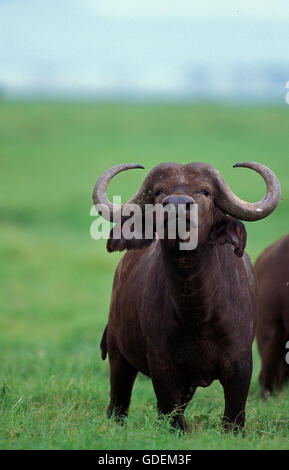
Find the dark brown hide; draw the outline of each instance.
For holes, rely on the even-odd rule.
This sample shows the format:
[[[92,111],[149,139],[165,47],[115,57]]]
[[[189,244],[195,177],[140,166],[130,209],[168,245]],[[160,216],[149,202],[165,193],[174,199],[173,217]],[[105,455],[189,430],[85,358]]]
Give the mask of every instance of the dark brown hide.
[[[259,379],[263,393],[267,392],[271,393],[276,389],[281,389],[285,383],[289,380],[289,366],[286,362],[286,353],[288,353],[288,348],[286,351],[286,345],[289,340],[289,234],[276,242],[264,251],[259,257],[256,262],[255,267],[258,285],[258,293],[259,313],[256,334],[258,346],[262,362],[262,367]]]
[[[207,387],[215,380],[219,380],[224,388],[225,401],[224,422],[227,429],[243,427],[245,419],[245,408],[252,372],[252,344],[254,336],[256,304],[256,290],[254,274],[249,258],[244,252],[246,244],[246,230],[241,221],[226,216],[219,208],[221,190],[220,181],[215,179],[215,168],[203,163],[184,164],[166,163],[157,166],[148,175],[143,185],[142,200],[152,203],[162,203],[169,195],[171,199],[180,195],[192,198],[198,204],[199,218],[199,244],[195,251],[179,251],[177,240],[108,240],[108,251],[129,250],[120,261],[115,274],[107,329],[102,340],[102,353],[105,358],[107,348],[110,364],[111,396],[108,414],[120,419],[127,415],[133,384],[138,371],[151,377],[157,400],[159,412],[166,414],[176,412],[172,423],[184,430],[188,428],[183,414],[197,387]]]

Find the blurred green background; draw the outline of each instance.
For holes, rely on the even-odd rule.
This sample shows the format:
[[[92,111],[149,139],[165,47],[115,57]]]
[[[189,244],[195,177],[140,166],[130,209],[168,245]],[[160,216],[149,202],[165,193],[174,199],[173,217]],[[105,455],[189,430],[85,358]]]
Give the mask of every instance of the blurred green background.
[[[135,192],[150,169],[162,161],[184,162],[204,161],[216,166],[234,192],[246,200],[255,201],[263,196],[265,187],[260,176],[247,169],[231,169],[234,162],[251,160],[267,164],[279,177],[282,189],[282,200],[276,210],[267,220],[246,224],[248,235],[247,251],[254,261],[264,248],[288,231],[289,118],[288,109],[279,107],[239,107],[216,105],[126,105],[108,104],[0,102],[0,152],[1,174],[0,220],[1,280],[0,315],[0,448],[104,448],[181,448],[288,448],[288,389],[264,403],[260,398],[257,378],[260,367],[258,353],[254,347],[254,372],[247,410],[247,433],[245,438],[222,435],[220,424],[224,401],[221,386],[215,382],[209,389],[199,389],[187,411],[187,417],[193,428],[192,434],[179,439],[176,433],[170,433],[168,423],[158,424],[154,395],[150,381],[143,377],[137,378],[127,427],[123,428],[106,420],[105,411],[109,397],[108,362],[100,359],[99,342],[106,323],[114,270],[121,254],[107,254],[104,240],[94,241],[90,236],[92,190],[96,180],[104,170],[116,164],[126,162],[145,164],[145,170],[127,172],[116,177],[110,186],[110,195],[119,194],[126,200]]]

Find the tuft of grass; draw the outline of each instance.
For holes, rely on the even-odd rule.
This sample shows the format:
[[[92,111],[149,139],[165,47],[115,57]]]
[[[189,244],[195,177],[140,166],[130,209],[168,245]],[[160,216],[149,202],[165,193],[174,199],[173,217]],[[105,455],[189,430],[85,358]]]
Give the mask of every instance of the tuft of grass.
[[[245,169],[231,169],[234,162],[248,160],[259,161],[270,166],[280,179],[283,197],[279,207],[267,220],[246,224],[248,235],[248,251],[253,261],[265,247],[288,231],[289,118],[288,109],[275,107],[249,108],[225,107],[217,105],[116,105],[111,104],[15,103],[0,102],[0,162],[1,166],[0,233],[0,286],[0,449],[288,449],[289,414],[288,409],[289,388],[265,401],[261,399],[258,381],[260,358],[254,345],[254,372],[247,407],[246,433],[244,437],[224,434],[220,427],[224,404],[222,387],[217,382],[207,389],[198,389],[185,414],[192,431],[183,437],[172,431],[166,417],[158,421],[155,398],[150,379],[138,376],[134,389],[129,417],[124,427],[105,419],[109,396],[108,361],[101,362],[99,344],[107,318],[114,269],[121,255],[106,253],[104,240],[94,241],[89,236],[92,187],[102,171],[118,163],[127,162],[145,164],[146,170],[120,174],[111,184],[109,194],[121,194],[125,200],[135,192],[146,174],[155,165],[164,161],[205,161],[212,164],[221,172],[233,191],[246,200],[253,201],[263,196],[264,186],[259,176]]]

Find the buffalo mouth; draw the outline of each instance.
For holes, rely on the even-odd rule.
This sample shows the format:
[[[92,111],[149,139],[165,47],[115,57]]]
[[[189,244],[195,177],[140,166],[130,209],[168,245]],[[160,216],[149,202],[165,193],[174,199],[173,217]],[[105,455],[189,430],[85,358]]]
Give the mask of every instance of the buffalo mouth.
[[[187,244],[192,244],[192,249],[196,249],[198,242],[198,219],[191,218],[187,212],[180,215],[176,215],[170,219],[169,214],[164,214],[163,227],[163,238],[167,240],[175,240],[175,241]],[[157,230],[158,236],[159,234],[159,230]],[[185,249],[190,249],[189,247]]]

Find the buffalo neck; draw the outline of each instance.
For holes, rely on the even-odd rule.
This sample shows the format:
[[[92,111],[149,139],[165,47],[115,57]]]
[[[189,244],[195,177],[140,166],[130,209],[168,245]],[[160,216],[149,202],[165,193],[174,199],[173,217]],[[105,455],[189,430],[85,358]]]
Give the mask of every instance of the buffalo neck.
[[[218,248],[208,243],[201,246],[194,250],[188,251],[181,251],[172,249],[165,241],[161,241],[161,247],[163,260],[165,268],[165,275],[174,309],[178,317],[189,317],[201,321],[208,320],[215,313],[211,311],[211,306],[216,304],[216,300],[218,295],[221,279],[221,273]]]

